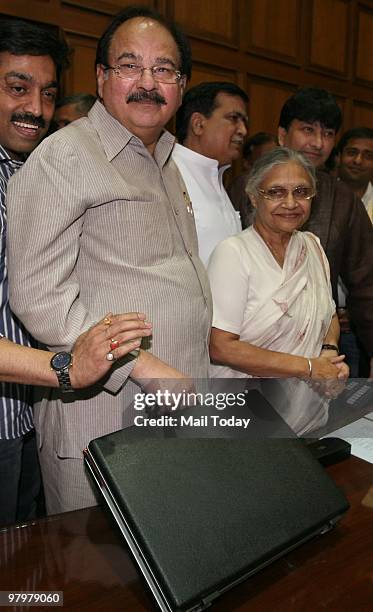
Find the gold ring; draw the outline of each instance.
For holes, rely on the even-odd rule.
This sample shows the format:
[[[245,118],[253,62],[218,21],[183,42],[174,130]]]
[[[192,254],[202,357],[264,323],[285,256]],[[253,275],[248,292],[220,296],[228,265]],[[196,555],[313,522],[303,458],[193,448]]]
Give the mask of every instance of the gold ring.
[[[105,317],[103,320],[103,324],[107,326],[110,326],[112,323],[112,319],[110,317],[106,316]]]

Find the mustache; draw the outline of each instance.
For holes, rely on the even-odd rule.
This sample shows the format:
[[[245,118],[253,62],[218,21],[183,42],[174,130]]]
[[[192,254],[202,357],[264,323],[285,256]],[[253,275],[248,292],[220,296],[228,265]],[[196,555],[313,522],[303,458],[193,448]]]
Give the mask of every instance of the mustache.
[[[127,99],[127,103],[134,102],[140,102],[144,100],[152,101],[160,105],[166,105],[167,103],[164,97],[156,91],[152,92],[143,91],[141,92],[135,92],[130,94]]]
[[[46,127],[46,123],[43,117],[37,117],[35,116],[31,113],[13,113],[11,120],[13,122],[21,122],[30,124],[42,128]]]

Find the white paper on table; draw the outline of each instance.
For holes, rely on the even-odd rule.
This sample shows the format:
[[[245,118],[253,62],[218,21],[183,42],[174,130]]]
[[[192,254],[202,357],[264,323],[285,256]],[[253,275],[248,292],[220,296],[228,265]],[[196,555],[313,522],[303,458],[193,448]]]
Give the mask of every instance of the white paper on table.
[[[348,425],[329,433],[326,437],[336,437],[344,439],[351,444],[351,454],[371,463],[373,463],[373,412]]]

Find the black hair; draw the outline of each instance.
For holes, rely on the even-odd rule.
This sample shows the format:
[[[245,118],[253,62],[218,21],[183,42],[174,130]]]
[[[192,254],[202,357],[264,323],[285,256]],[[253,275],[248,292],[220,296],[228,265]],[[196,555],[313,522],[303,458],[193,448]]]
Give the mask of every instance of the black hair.
[[[324,163],[323,170],[324,170],[328,173],[330,173],[336,170],[338,165],[338,152],[339,154],[337,147],[333,147],[332,151],[327,159]]]
[[[246,140],[243,149],[243,158],[250,159],[252,152],[254,147],[259,146],[272,142],[278,145],[278,141],[276,136],[270,133],[264,132],[258,132]]]
[[[76,105],[78,112],[84,113],[88,113],[91,108],[97,99],[94,95],[86,93],[77,93],[59,99],[56,104],[56,110],[63,106],[72,104]]]
[[[176,116],[176,134],[178,141],[182,144],[187,136],[190,119],[193,113],[198,112],[202,114],[206,117],[210,117],[213,112],[218,106],[217,98],[218,94],[223,93],[233,96],[239,96],[246,104],[248,101],[248,97],[244,90],[234,83],[226,82],[203,82],[188,90],[184,96],[182,104],[178,110]]]
[[[333,95],[327,91],[320,88],[306,87],[299,90],[286,101],[281,111],[279,122],[279,126],[287,130],[294,119],[310,123],[318,122],[324,127],[338,131],[342,122],[342,113]]]
[[[350,140],[355,139],[373,139],[373,129],[368,127],[356,127],[358,128],[353,128],[345,132],[342,136],[337,146],[337,150],[341,153]]]
[[[176,24],[163,18],[158,12],[150,8],[142,6],[129,6],[117,14],[111,23],[102,35],[98,43],[96,54],[95,66],[100,65],[107,66],[110,46],[113,36],[116,31],[121,25],[127,21],[137,17],[142,17],[149,18],[157,22],[167,29],[174,39],[179,51],[181,65],[180,70],[189,80],[191,76],[192,64],[192,60],[190,44],[188,39],[180,27]]]
[[[69,64],[69,48],[65,40],[61,38],[50,29],[30,22],[16,19],[2,19],[0,22],[0,53],[4,52],[8,52],[14,55],[50,56],[55,65],[56,69],[57,80],[59,80],[62,72]]]

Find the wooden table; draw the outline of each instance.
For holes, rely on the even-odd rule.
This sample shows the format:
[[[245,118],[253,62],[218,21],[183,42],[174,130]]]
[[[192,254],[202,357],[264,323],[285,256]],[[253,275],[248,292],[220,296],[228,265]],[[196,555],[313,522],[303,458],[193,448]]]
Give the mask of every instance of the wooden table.
[[[137,572],[118,529],[102,509],[94,508],[54,516],[0,531],[0,590],[64,591],[64,610],[135,611],[156,610],[146,586]],[[300,612],[360,612],[373,610],[373,465],[353,457],[328,468],[329,473],[344,491],[351,504],[351,509],[335,530],[303,545],[224,595],[214,604],[213,609],[222,612],[234,610]]]

